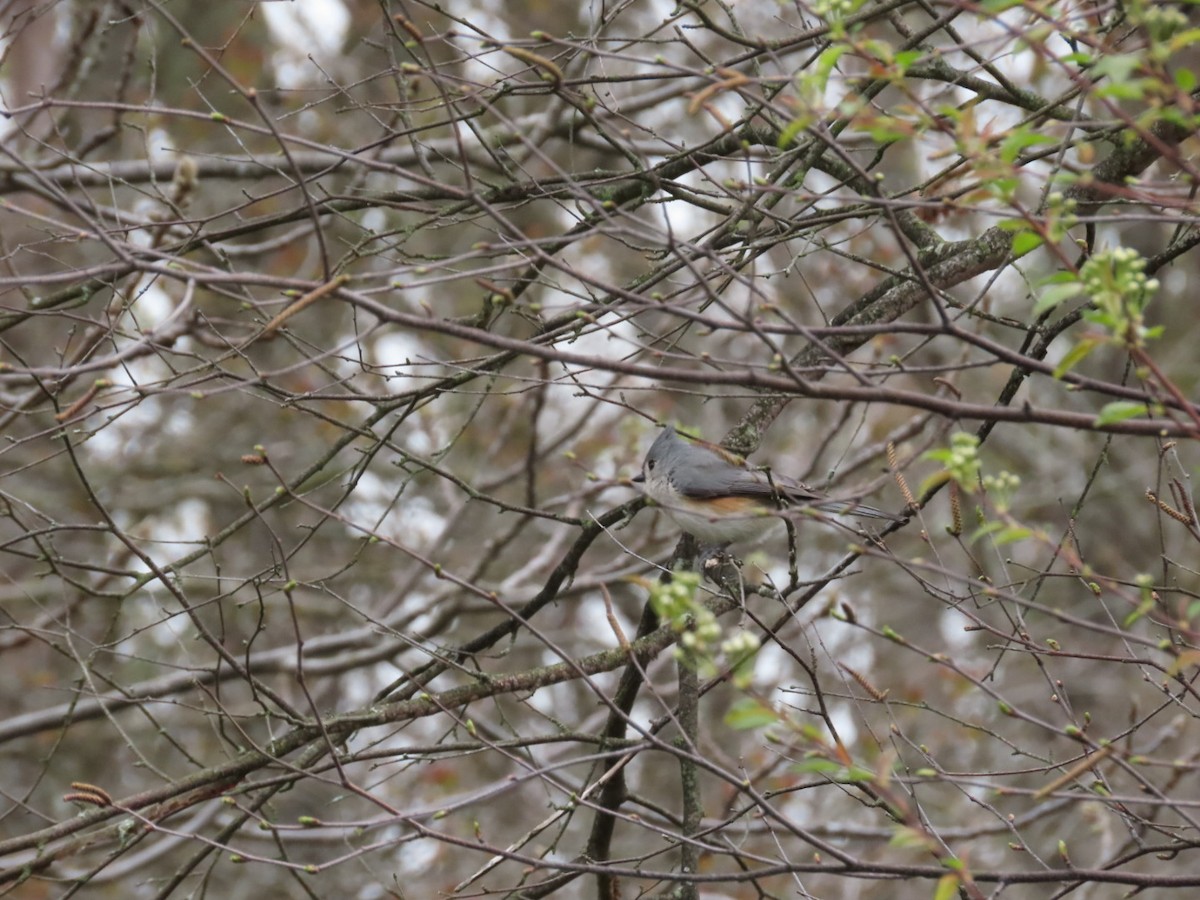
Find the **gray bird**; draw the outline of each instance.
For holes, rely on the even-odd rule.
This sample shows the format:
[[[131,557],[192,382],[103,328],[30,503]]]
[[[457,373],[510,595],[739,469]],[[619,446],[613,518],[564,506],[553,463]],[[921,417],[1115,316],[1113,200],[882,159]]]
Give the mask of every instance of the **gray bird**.
[[[685,530],[706,543],[721,545],[759,537],[779,522],[779,511],[797,507],[810,507],[826,512],[894,521],[904,521],[898,517],[869,506],[831,499],[797,480],[748,467],[744,460],[706,442],[685,440],[670,426],[659,434],[646,455],[640,475],[632,479]]]

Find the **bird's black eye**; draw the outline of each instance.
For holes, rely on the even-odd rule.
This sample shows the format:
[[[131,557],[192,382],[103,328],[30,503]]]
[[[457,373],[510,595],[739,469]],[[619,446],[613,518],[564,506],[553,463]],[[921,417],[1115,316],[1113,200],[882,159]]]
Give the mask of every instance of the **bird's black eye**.
[[[646,467],[648,471],[652,471],[654,469],[656,460],[651,459],[646,461]]]

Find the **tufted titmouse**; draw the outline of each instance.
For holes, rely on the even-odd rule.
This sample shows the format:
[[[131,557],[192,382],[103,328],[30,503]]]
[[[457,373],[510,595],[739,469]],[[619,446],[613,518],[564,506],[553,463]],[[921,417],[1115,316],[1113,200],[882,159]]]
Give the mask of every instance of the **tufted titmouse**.
[[[827,498],[801,482],[782,476],[750,468],[739,458],[712,444],[684,440],[669,426],[660,433],[646,455],[641,474],[632,479],[686,531],[707,543],[724,544],[758,537],[779,521],[777,513],[783,508],[809,506],[828,512],[898,521],[903,519],[871,507]]]

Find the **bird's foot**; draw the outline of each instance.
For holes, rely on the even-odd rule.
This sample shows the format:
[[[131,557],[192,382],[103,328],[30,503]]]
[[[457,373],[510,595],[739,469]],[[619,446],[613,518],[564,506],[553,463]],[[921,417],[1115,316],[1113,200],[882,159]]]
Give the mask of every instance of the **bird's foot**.
[[[742,561],[729,552],[727,543],[718,545],[707,545],[702,547],[698,555],[701,571],[705,579],[726,589],[731,585],[740,585]]]

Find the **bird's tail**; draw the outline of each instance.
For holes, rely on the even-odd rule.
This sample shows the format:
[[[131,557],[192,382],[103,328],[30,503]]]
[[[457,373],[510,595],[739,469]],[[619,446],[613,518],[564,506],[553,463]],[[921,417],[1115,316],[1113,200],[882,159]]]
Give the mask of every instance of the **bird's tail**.
[[[867,505],[844,501],[825,501],[814,505],[820,510],[840,515],[854,516],[877,519],[895,522],[902,522],[907,520],[907,516],[898,516]]]

